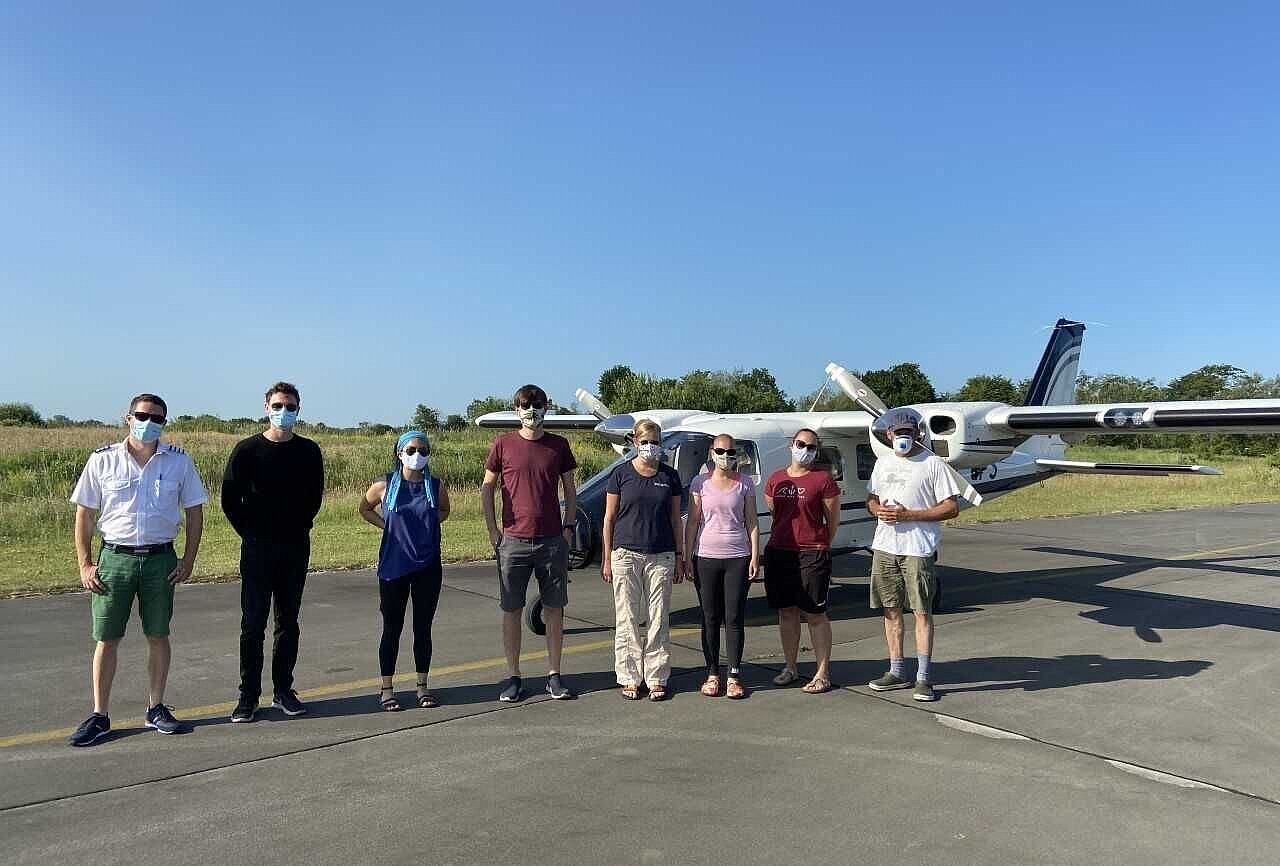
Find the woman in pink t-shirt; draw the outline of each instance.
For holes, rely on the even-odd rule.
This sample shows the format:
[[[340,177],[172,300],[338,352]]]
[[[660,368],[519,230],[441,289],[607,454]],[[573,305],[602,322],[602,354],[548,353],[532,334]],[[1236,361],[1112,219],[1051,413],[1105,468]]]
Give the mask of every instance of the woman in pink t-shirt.
[[[745,633],[745,611],[750,582],[758,578],[759,542],[754,484],[750,478],[736,471],[737,455],[733,437],[723,434],[713,440],[711,454],[714,470],[695,477],[690,486],[691,502],[686,526],[685,553],[693,558],[694,580],[702,611],[702,643],[708,674],[700,690],[705,696],[721,695],[719,671],[720,626],[724,624],[728,643],[729,667],[726,693],[729,698],[743,698],[747,694],[739,679]]]

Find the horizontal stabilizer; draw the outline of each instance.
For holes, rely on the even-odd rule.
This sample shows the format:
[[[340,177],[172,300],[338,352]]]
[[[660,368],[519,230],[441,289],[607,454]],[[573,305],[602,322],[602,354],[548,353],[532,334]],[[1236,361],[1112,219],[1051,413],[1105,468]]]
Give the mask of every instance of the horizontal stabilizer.
[[[1079,474],[1098,474],[1132,476],[1201,475],[1222,475],[1221,470],[1209,466],[1197,465],[1124,463],[1115,463],[1042,459],[1036,459],[1036,465],[1041,468],[1060,473]]]
[[[1150,433],[1280,433],[1280,399],[1227,399],[1206,401],[1169,401],[1114,404],[1064,405],[1025,407],[998,407],[987,413],[985,420],[994,436],[1089,433],[1127,434]]]
[[[593,430],[601,420],[592,415],[553,415],[549,414],[544,417],[543,428],[549,430]],[[490,412],[475,419],[475,424],[480,427],[494,429],[518,429],[521,425],[519,419],[513,411]]]

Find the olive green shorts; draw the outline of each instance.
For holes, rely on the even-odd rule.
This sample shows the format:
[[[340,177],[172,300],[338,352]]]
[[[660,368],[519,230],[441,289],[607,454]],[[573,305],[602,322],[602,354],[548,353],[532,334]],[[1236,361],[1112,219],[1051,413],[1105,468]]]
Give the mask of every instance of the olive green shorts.
[[[937,590],[935,573],[936,553],[926,557],[899,555],[873,550],[870,585],[870,608],[896,608],[931,613]]]
[[[105,548],[101,551],[98,563],[98,575],[106,590],[105,594],[91,593],[92,637],[99,641],[113,641],[123,637],[132,611],[133,600],[137,596],[144,635],[152,637],[168,636],[173,609],[174,587],[167,580],[179,561],[172,550],[142,555],[122,554]]]

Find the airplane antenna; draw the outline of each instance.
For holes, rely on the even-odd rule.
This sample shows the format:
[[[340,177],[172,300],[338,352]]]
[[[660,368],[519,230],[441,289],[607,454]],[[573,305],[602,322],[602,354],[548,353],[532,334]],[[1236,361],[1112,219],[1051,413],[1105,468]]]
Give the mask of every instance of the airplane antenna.
[[[828,386],[831,382],[830,376],[828,376],[817,394],[808,412],[812,412],[816,411],[816,407],[823,396]]]

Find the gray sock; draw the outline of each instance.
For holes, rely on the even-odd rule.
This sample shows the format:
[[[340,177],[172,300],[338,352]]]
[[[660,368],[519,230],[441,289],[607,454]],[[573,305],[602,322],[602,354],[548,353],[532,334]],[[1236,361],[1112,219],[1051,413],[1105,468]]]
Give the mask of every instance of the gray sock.
[[[905,672],[905,663],[903,658],[891,658],[889,673],[893,676],[902,679]]]
[[[917,682],[930,682],[930,655],[917,655],[918,662],[917,677]]]

